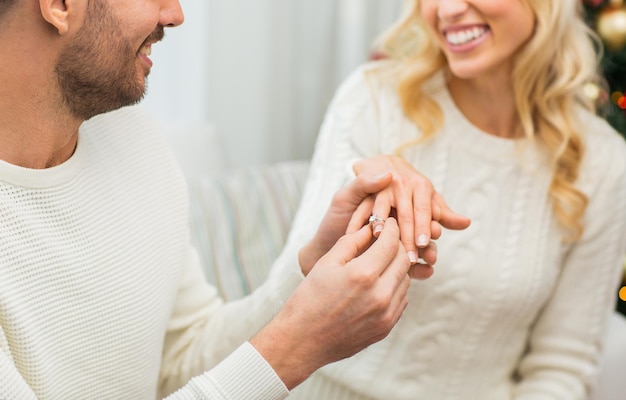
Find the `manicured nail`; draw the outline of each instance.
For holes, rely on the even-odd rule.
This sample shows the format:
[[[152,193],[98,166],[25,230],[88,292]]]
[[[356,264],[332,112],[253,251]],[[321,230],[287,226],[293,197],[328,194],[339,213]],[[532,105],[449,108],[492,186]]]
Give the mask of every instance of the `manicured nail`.
[[[408,254],[408,257],[411,264],[413,264],[417,263],[417,256],[415,252],[411,251],[410,251],[406,254]]]
[[[417,239],[417,243],[418,247],[426,247],[428,244],[427,238],[425,234],[420,234]]]
[[[374,236],[378,236],[382,231],[383,230],[383,226],[382,224],[378,224],[374,226],[373,231]]]

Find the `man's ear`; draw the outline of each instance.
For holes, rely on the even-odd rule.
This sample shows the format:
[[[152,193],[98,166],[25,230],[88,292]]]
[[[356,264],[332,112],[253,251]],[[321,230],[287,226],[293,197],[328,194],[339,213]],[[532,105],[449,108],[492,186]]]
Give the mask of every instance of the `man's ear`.
[[[70,20],[71,14],[74,12],[75,0],[39,0],[41,13],[45,21],[46,21],[57,31],[59,35],[64,35],[70,30]]]

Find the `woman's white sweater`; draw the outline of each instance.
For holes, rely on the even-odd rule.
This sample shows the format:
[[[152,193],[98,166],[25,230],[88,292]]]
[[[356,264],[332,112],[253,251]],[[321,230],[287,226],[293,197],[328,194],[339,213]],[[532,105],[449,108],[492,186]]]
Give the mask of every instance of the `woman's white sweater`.
[[[473,219],[470,227],[463,231],[446,231],[438,241],[439,257],[432,279],[413,282],[409,294],[410,304],[396,327],[385,340],[348,359],[326,367],[292,392],[292,399],[472,400],[537,399],[584,400],[595,380],[606,320],[614,305],[616,288],[626,245],[626,144],[608,124],[594,115],[581,113],[586,150],[578,186],[589,198],[583,237],[573,244],[562,244],[563,232],[557,223],[548,193],[551,179],[548,158],[539,144],[500,138],[485,133],[470,124],[453,103],[441,76],[429,83],[428,89],[445,112],[444,128],[431,140],[408,148],[402,155],[432,181],[453,209]],[[341,87],[329,109],[319,137],[304,198],[285,252],[294,253],[313,233],[336,190],[351,177],[346,167],[355,158],[394,153],[402,144],[420,137],[420,131],[403,115],[394,86],[374,77],[366,66],[352,75]]]

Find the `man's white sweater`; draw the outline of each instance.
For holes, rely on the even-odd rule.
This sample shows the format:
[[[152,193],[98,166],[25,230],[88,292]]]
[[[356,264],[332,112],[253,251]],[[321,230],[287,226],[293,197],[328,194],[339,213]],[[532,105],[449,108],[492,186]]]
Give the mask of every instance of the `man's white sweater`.
[[[94,118],[81,127],[76,151],[67,162],[50,169],[31,170],[0,162],[0,400],[62,399],[153,399],[170,393],[184,385],[194,376],[200,376],[171,397],[175,399],[217,398],[276,399],[286,397],[287,391],[271,368],[246,341],[267,322],[301,279],[298,272],[282,274],[248,298],[234,303],[224,304],[214,289],[206,283],[196,254],[189,244],[186,183],[152,120],[135,106]],[[203,374],[237,349],[236,353],[209,373]]]

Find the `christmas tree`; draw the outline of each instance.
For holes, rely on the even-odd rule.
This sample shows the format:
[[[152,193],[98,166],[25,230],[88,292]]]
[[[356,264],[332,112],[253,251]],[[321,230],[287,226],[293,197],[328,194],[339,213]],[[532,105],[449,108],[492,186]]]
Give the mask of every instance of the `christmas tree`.
[[[590,88],[590,95],[597,100],[606,118],[613,127],[626,137],[626,0],[583,0],[588,23],[594,30],[602,41],[604,47],[600,67],[606,82],[607,88],[595,90]]]
[[[626,138],[626,0],[583,0],[587,21],[602,41],[604,47],[600,67],[606,82],[606,88],[602,89],[595,87],[590,88],[590,95],[598,102],[605,114],[607,121]],[[626,259],[625,261],[625,272],[622,284],[619,289],[617,304],[617,310],[626,316]]]

